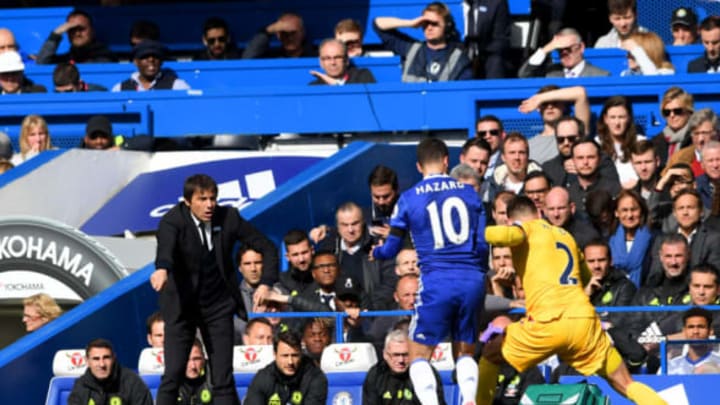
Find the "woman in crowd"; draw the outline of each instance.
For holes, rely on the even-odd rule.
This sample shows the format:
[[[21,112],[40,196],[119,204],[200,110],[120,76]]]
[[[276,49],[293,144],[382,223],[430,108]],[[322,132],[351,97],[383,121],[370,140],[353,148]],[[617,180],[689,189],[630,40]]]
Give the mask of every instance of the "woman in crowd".
[[[645,269],[650,256],[650,251],[653,244],[653,234],[647,224],[648,214],[647,206],[643,198],[633,190],[622,190],[616,198],[615,217],[611,230],[609,242],[613,266],[626,272],[631,281],[639,288],[645,275]]]
[[[28,297],[23,300],[23,305],[24,305],[22,321],[25,323],[27,332],[35,331],[47,323],[61,315],[62,310],[52,297],[44,293],[39,293]]]
[[[660,159],[661,168],[665,166],[669,157],[675,152],[691,143],[688,131],[688,125],[689,119],[694,111],[694,105],[693,96],[680,87],[673,86],[664,93],[660,106],[660,111],[666,122],[666,124],[661,133],[651,139],[656,150],[656,154]]]
[[[24,119],[21,125],[21,130],[19,143],[20,145],[20,153],[13,155],[11,162],[16,166],[30,159],[43,151],[52,149],[51,140],[46,121],[40,115],[27,115]]]
[[[662,39],[657,34],[650,32],[636,32],[621,43],[622,48],[628,51],[628,66],[630,67],[622,72],[620,76],[643,75],[671,75],[675,73],[673,65],[667,60],[667,56]]]
[[[639,135],[634,122],[632,105],[624,96],[613,96],[606,100],[597,124],[598,135],[596,140],[600,145],[603,152],[612,159],[616,167],[621,185],[625,188],[629,185],[634,184],[637,179],[637,175],[631,164],[631,149],[637,140],[645,139],[644,135]]]

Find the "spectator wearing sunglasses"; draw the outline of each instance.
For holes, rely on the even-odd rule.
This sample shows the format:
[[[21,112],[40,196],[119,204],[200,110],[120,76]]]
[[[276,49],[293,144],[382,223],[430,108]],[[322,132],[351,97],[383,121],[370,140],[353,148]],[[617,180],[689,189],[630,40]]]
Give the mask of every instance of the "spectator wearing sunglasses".
[[[115,57],[106,45],[99,42],[96,38],[90,15],[82,10],[75,9],[68,14],[66,21],[52,31],[38,53],[36,61],[39,64],[54,64],[62,62],[89,63],[112,62],[116,61]],[[68,53],[58,55],[56,53],[63,34],[67,34],[68,39],[71,45]]]
[[[577,175],[577,171],[572,158],[572,145],[583,138],[587,132],[587,127],[583,121],[576,117],[565,115],[558,119],[555,123],[553,129],[558,155],[542,164],[542,170],[550,179],[553,185],[558,186],[568,187],[570,183],[576,179]],[[613,162],[607,155],[601,154],[600,159],[599,171],[601,177],[613,180],[617,183],[618,176]]]
[[[503,163],[500,148],[502,142],[506,135],[501,120],[497,117],[493,115],[487,115],[479,118],[476,122],[476,133],[475,137],[483,139],[490,145],[490,155],[486,170],[484,172],[484,179],[487,179],[491,177],[495,168]]]
[[[107,91],[108,89],[103,86],[85,82],[80,78],[80,74],[77,66],[71,63],[64,62],[58,64],[55,68],[53,74],[54,91],[57,93],[82,92],[99,91]]]
[[[538,77],[563,77],[567,78],[586,77],[610,76],[609,72],[593,65],[584,59],[584,55],[585,45],[582,40],[580,34],[574,28],[564,28],[557,33],[550,42],[535,52],[521,67],[518,72],[519,78]],[[558,51],[560,58],[560,63],[552,63],[548,56],[554,51]]]
[[[519,110],[525,114],[536,110],[540,113],[543,123],[543,131],[529,139],[530,159],[542,164],[558,155],[555,136],[555,122],[564,115],[569,115],[571,104],[573,107],[574,115],[582,121],[585,129],[589,128],[590,113],[587,95],[585,88],[581,86],[562,88],[552,85],[541,87],[536,94],[520,103]]]
[[[240,59],[241,55],[232,40],[229,28],[226,21],[217,17],[211,17],[204,22],[202,41],[205,49],[197,54],[193,59],[196,60],[217,60]]]
[[[694,105],[693,96],[680,87],[673,86],[665,92],[661,101],[660,110],[662,116],[665,120],[666,124],[661,133],[651,139],[651,141],[655,147],[657,156],[660,160],[660,167],[663,168],[667,165],[668,158],[683,147],[690,145],[691,141],[691,137],[688,131],[688,122],[694,110]]]

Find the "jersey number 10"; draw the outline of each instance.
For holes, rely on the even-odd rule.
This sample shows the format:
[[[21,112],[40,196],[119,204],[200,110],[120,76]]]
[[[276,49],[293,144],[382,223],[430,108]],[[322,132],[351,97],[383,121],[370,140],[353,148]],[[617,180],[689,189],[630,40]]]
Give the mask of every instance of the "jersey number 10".
[[[469,217],[468,210],[464,202],[458,197],[453,196],[444,200],[439,210],[437,201],[432,202],[425,207],[429,215],[434,244],[434,249],[440,249],[444,247],[446,238],[451,243],[457,245],[463,244],[467,241],[469,234]],[[453,213],[457,216],[460,230],[456,229],[453,223]]]

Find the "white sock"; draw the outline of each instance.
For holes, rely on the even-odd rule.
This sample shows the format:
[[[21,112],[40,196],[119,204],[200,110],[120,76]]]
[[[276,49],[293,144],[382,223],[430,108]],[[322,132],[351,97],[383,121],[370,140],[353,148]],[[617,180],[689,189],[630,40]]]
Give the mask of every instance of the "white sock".
[[[473,403],[474,404],[476,396],[478,383],[478,365],[470,355],[463,355],[456,361],[456,374],[458,385],[462,398],[461,404]]]
[[[414,390],[419,400],[422,405],[438,405],[439,403],[437,392],[437,382],[432,367],[428,361],[424,359],[417,359],[411,363],[409,371],[410,378],[412,382]]]

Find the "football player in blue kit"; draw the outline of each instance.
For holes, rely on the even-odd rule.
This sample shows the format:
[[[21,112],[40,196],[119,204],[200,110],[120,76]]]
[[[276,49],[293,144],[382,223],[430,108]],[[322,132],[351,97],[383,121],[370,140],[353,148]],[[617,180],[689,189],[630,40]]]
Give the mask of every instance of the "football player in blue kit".
[[[421,275],[421,282],[410,327],[410,376],[418,398],[423,405],[437,405],[436,382],[429,360],[435,346],[447,337],[451,335],[459,354],[456,364],[456,373],[463,404],[474,404],[478,377],[477,365],[472,357],[477,336],[476,315],[484,300],[484,274],[487,269],[488,246],[484,238],[486,219],[482,203],[472,187],[458,182],[446,174],[448,167],[448,149],[443,140],[429,138],[420,142],[417,148],[417,167],[424,179],[403,193],[399,199],[390,222],[390,234],[383,245],[374,247],[370,255],[376,259],[391,259],[400,250],[404,236],[409,231],[416,248]]]

